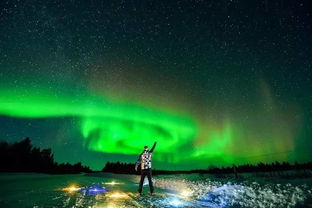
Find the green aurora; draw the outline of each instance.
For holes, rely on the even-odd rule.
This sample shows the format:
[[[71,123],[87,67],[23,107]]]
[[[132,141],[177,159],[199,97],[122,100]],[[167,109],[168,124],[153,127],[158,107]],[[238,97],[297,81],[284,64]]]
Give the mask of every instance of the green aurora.
[[[88,98],[78,98],[74,102],[70,97],[64,98],[53,96],[53,93],[46,91],[37,91],[29,94],[25,97],[22,93],[15,93],[12,91],[5,91],[1,93],[0,99],[6,101],[1,103],[0,110],[0,114],[8,116],[26,118],[66,117],[78,117],[81,121],[81,133],[85,139],[85,144],[90,150],[108,153],[136,154],[142,150],[142,146],[157,140],[160,144],[157,150],[159,153],[159,158],[167,158],[168,156],[182,160],[175,155],[172,155],[172,148],[178,149],[186,144],[191,142],[197,136],[197,129],[196,125],[192,119],[152,109],[145,106],[141,106],[128,103],[113,103],[103,98],[95,98],[91,96]]]
[[[197,165],[209,160],[211,164],[228,164],[250,162],[269,162],[275,160],[292,160],[295,135],[294,123],[285,120],[285,113],[278,111],[267,84],[263,80],[260,84],[262,99],[265,106],[269,107],[269,111],[259,109],[255,112],[254,123],[235,122],[228,117],[217,122],[211,121],[201,122],[202,115],[187,116],[187,112],[183,115],[152,107],[129,103],[114,102],[105,97],[93,96],[70,97],[70,93],[57,95],[54,91],[41,89],[30,92],[21,90],[1,90],[0,97],[2,101],[0,107],[0,114],[5,116],[25,118],[74,117],[80,120],[79,126],[84,146],[92,151],[130,155],[135,155],[141,151],[143,146],[158,141],[157,153],[154,158],[158,162],[163,162],[171,164],[188,163],[194,161]],[[247,145],[250,149],[241,149],[241,145]]]

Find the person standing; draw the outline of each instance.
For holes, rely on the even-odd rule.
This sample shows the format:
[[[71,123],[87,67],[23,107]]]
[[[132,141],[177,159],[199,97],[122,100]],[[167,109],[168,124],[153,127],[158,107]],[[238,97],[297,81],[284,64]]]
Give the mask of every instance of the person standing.
[[[136,163],[135,168],[136,172],[137,171],[140,164],[141,168],[141,175],[138,192],[139,192],[140,196],[142,193],[142,189],[145,176],[147,176],[149,184],[150,190],[150,194],[153,195],[154,189],[152,179],[152,168],[151,170],[152,164],[152,154],[156,146],[157,142],[156,143],[155,141],[153,146],[149,151],[148,146],[144,146],[144,150],[143,151],[140,155]]]

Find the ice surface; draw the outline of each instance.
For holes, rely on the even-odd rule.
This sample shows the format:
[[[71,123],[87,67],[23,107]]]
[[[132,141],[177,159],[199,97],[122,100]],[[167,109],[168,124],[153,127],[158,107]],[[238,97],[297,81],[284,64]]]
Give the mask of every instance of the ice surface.
[[[312,179],[285,180],[281,181],[261,181],[251,178],[247,180],[221,179],[214,178],[209,175],[181,175],[159,176],[154,176],[155,195],[150,196],[148,186],[144,186],[143,191],[143,196],[139,196],[137,193],[139,177],[135,176],[107,174],[75,175],[55,175],[33,174],[0,174],[0,208],[21,207],[32,207],[36,208],[47,207],[69,207],[73,208],[78,207],[98,208],[107,207],[209,207],[213,208],[240,207],[252,208],[283,207],[306,207],[311,206],[312,192]],[[94,187],[101,188],[105,188],[105,192],[84,191],[94,189]]]

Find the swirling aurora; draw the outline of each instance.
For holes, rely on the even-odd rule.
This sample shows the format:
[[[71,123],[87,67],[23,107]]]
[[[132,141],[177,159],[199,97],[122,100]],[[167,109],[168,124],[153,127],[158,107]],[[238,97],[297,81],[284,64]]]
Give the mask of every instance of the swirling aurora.
[[[228,164],[246,162],[253,162],[281,160],[286,161],[293,158],[289,157],[293,153],[295,133],[295,124],[283,119],[287,117],[284,112],[278,112],[267,85],[262,82],[262,100],[265,100],[264,106],[269,106],[269,112],[255,112],[255,124],[261,128],[255,135],[257,128],[249,129],[248,125],[236,124],[227,118],[218,123],[203,123],[197,116],[189,117],[168,111],[131,103],[120,103],[111,101],[107,98],[93,96],[75,97],[59,95],[47,90],[41,90],[30,92],[7,90],[1,90],[1,99],[0,114],[6,116],[33,119],[55,117],[74,117],[80,119],[79,126],[81,135],[83,139],[83,145],[90,150],[99,152],[131,155],[135,155],[142,150],[142,146],[158,141],[157,153],[154,158],[159,162],[173,163],[180,163],[192,161],[209,161],[213,164]],[[248,151],[241,148],[244,142],[249,147]]]

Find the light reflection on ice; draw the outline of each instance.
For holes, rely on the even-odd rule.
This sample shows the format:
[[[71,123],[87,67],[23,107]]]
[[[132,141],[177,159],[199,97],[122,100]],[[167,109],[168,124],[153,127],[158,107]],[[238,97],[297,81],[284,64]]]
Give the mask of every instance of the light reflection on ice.
[[[184,189],[191,190],[190,201],[194,200],[197,207],[220,207],[218,208],[232,207],[293,207],[298,204],[303,203],[306,198],[311,196],[311,190],[307,190],[307,185],[296,186],[289,184],[269,184],[261,185],[256,182],[250,183],[246,182],[236,183],[231,182],[223,183],[216,181],[207,180],[201,181],[193,181],[182,179],[170,179],[157,179],[155,185],[158,187],[170,190],[178,194]]]
[[[254,179],[258,182],[226,179],[213,179],[209,176],[187,175],[154,176],[155,194],[150,197],[148,186],[143,189],[143,197],[137,193],[137,185],[140,177],[112,175],[102,177],[74,176],[49,176],[42,180],[24,180],[22,184],[19,180],[2,180],[2,187],[6,187],[1,196],[0,207],[35,207],[39,208],[43,207],[88,208],[119,207],[166,207],[170,208],[181,207],[235,208],[239,208],[294,207],[307,207],[311,206],[312,198],[311,179],[285,180],[279,180],[280,184],[275,181],[260,180]],[[104,187],[108,189],[99,190]]]

